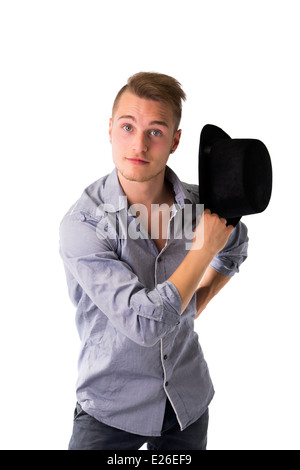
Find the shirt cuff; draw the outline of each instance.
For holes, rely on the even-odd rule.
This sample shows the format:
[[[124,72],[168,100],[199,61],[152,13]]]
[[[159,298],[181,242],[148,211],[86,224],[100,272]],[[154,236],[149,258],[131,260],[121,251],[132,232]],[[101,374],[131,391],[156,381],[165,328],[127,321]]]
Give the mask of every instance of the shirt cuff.
[[[177,289],[173,283],[169,281],[165,281],[164,283],[158,284],[156,288],[151,291],[148,291],[145,297],[145,291],[141,291],[134,295],[131,303],[141,316],[171,325],[175,325],[180,323],[182,303],[180,295]]]

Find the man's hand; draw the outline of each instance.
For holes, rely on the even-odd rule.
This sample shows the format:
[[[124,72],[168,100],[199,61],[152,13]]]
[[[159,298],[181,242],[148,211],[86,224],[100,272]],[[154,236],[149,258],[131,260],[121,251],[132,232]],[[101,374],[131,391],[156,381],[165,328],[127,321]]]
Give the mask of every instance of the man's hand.
[[[216,214],[212,214],[210,210],[206,209],[202,215],[199,223],[195,230],[195,235],[192,248],[194,250],[204,250],[213,257],[225,246],[227,242],[230,235],[234,229],[232,225],[226,226],[226,219],[220,217]]]

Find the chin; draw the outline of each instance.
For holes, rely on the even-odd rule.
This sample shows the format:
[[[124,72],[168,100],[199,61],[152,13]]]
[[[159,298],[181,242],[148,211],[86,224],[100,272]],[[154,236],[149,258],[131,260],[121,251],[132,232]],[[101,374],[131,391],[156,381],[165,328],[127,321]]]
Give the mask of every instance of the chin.
[[[145,182],[150,180],[154,177],[153,176],[149,174],[147,175],[138,175],[137,172],[135,172],[123,170],[118,169],[118,171],[122,176],[125,179],[129,181],[138,182]]]
[[[165,166],[162,168],[149,168],[151,164],[146,166],[142,166],[130,167],[125,162],[125,165],[118,165],[117,166],[115,162],[116,169],[117,167],[118,172],[122,177],[128,181],[137,182],[146,182],[151,180],[156,177],[160,174],[165,171]]]

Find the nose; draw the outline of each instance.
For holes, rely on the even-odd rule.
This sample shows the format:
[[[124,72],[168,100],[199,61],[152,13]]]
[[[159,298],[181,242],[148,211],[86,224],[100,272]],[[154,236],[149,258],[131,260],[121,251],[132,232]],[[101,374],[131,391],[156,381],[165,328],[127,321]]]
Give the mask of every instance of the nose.
[[[146,135],[142,132],[137,132],[133,143],[133,150],[137,153],[142,153],[147,152],[148,148],[148,144]]]

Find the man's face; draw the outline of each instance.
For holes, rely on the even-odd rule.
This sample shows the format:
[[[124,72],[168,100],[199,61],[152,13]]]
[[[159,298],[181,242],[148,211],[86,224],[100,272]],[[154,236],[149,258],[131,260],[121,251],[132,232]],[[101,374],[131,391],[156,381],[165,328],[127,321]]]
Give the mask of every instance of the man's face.
[[[171,151],[175,151],[179,143],[181,131],[174,131],[174,118],[173,111],[170,105],[163,103],[141,98],[126,90],[121,97],[112,119],[110,121],[109,133],[112,145],[112,152],[114,164],[121,175],[128,180],[140,182],[149,181],[160,173],[164,171]]]

